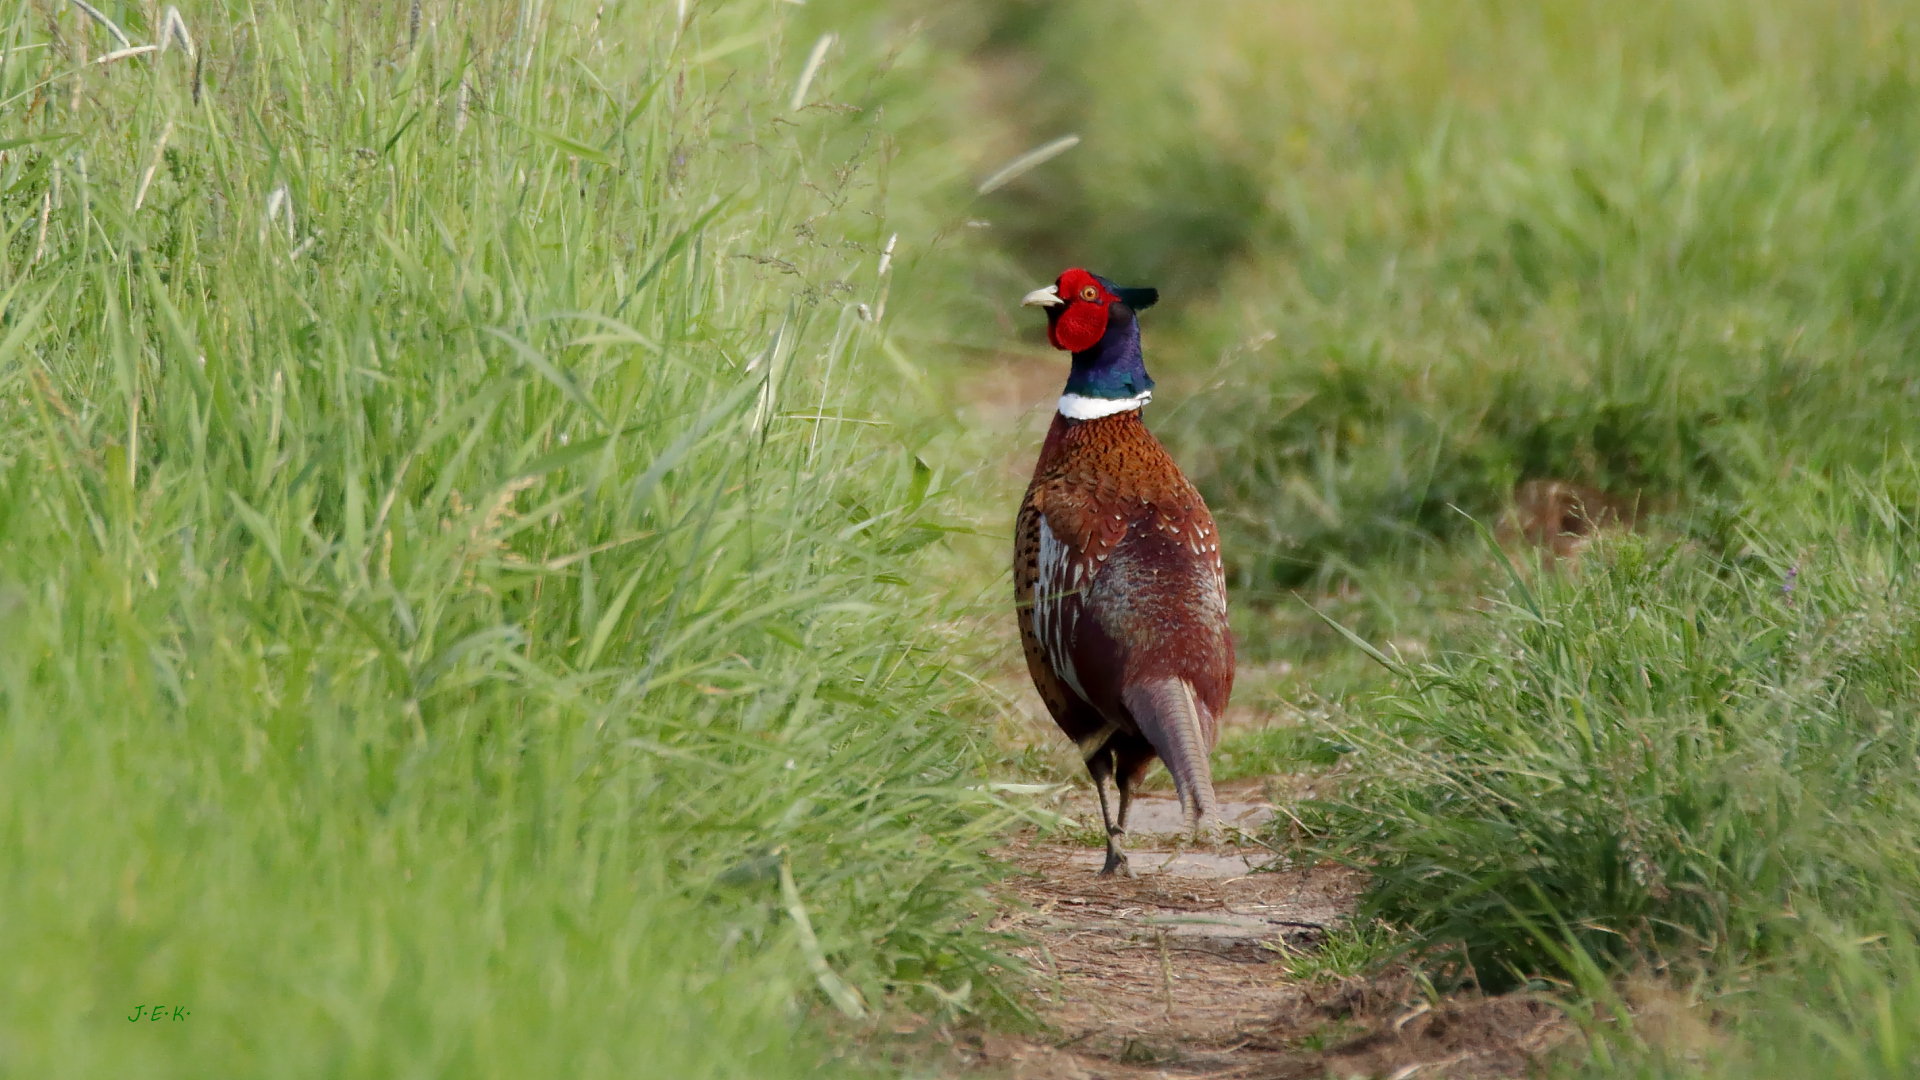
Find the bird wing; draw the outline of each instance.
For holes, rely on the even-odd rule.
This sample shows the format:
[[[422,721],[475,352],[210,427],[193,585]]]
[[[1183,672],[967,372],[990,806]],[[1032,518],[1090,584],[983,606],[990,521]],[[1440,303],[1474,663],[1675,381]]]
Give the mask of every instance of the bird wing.
[[[1091,700],[1073,661],[1073,645],[1082,607],[1082,596],[1091,576],[1087,559],[1056,534],[1042,514],[1038,526],[1038,574],[1033,597],[1033,619],[1035,633],[1051,671],[1083,700]]]
[[[1062,678],[1039,632],[1044,624],[1051,640],[1061,617],[1061,600],[1052,584],[1059,575],[1054,565],[1058,558],[1057,540],[1049,530],[1045,550],[1049,565],[1043,575],[1041,565],[1045,519],[1030,498],[1023,502],[1017,522],[1014,565],[1016,617],[1031,678],[1053,717],[1064,726],[1086,705],[1083,696]],[[1044,591],[1041,584],[1043,576],[1048,581]],[[1045,595],[1044,605],[1036,598]]]
[[[1095,514],[1092,498],[1069,487],[1049,485],[1036,488],[1022,510],[1016,538],[1016,599],[1020,609],[1023,638],[1034,679],[1057,719],[1061,714],[1054,697],[1092,704],[1111,697],[1117,704],[1118,670],[1094,660],[1095,670],[1089,670],[1082,636],[1086,619],[1085,595],[1097,573],[1126,532],[1126,524],[1118,514]]]

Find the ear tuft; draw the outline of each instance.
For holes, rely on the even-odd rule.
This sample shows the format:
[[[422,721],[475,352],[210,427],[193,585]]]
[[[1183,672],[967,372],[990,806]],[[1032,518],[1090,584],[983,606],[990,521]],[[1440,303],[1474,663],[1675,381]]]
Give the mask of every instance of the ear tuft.
[[[1139,288],[1121,287],[1112,290],[1127,306],[1137,312],[1151,306],[1158,301],[1158,291],[1154,288]]]

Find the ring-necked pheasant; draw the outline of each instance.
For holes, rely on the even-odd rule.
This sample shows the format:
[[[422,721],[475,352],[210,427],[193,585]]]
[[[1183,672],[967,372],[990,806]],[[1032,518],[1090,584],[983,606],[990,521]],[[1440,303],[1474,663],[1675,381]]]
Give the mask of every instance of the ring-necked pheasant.
[[[1209,757],[1231,690],[1234,665],[1217,528],[1200,495],[1141,421],[1141,408],[1152,398],[1135,313],[1156,301],[1157,290],[1125,288],[1076,267],[1022,301],[1047,308],[1051,344],[1072,354],[1072,369],[1017,519],[1014,560],[1016,611],[1030,674],[1057,724],[1078,746],[1096,786],[1108,835],[1105,875],[1127,866],[1122,844],[1132,791],[1156,757],[1167,763],[1190,828],[1211,831],[1218,823]],[[1105,781],[1112,776],[1118,790],[1118,817],[1109,808]]]

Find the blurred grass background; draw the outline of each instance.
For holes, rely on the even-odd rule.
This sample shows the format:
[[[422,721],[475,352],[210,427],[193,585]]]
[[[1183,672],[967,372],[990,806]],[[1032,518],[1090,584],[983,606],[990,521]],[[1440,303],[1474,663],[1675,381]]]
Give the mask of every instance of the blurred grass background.
[[[1915,1019],[1911,551],[1920,491],[1907,455],[1920,309],[1920,9],[1909,3],[1697,0],[1643,12],[1590,2],[1218,3],[1203,20],[1167,4],[1004,1],[958,6],[840,2],[184,3],[174,32],[165,5],[8,3],[0,14],[0,914],[0,1070],[28,1075],[519,1073],[777,1075],[884,1068],[845,1041],[882,1011],[1017,1020],[1021,994],[985,924],[988,847],[1015,814],[982,781],[1072,775],[1023,715],[1003,577],[1006,527],[1065,368],[1016,297],[1071,263],[1162,290],[1146,343],[1163,392],[1148,418],[1204,490],[1228,536],[1244,711],[1220,752],[1223,778],[1320,769],[1334,786],[1280,842],[1371,867],[1370,912],[1410,929],[1433,966],[1495,985],[1555,986],[1591,1008],[1597,1072],[1909,1075]],[[1526,547],[1532,490],[1567,490],[1640,531],[1572,540],[1559,564]],[[1624,971],[1653,972],[1714,1020],[1666,1040],[1611,1013]],[[984,195],[974,185],[1019,153],[1071,132],[1080,144]],[[189,1005],[191,1022],[128,1025],[136,1004]],[[1379,665],[1320,615],[1386,650]]]

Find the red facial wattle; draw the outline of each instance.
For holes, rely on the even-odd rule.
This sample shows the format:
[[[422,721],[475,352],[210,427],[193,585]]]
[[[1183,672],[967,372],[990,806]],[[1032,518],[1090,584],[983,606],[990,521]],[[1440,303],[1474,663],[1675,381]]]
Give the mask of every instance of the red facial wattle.
[[[1080,352],[1091,348],[1099,342],[1105,332],[1108,320],[1108,308],[1105,302],[1087,302],[1076,299],[1068,302],[1049,328],[1050,340],[1057,348],[1071,352]]]
[[[1110,304],[1116,300],[1089,272],[1075,268],[1063,273],[1056,283],[1057,294],[1066,302],[1049,325],[1049,338],[1056,348],[1077,353],[1093,348],[1101,339],[1107,327]]]

